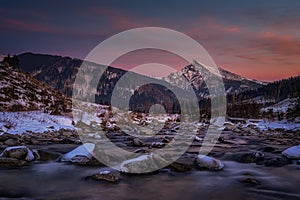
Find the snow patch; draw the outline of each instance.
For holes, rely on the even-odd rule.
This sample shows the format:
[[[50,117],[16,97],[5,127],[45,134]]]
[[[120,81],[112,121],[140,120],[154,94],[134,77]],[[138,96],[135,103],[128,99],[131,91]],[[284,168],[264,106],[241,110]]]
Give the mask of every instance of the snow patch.
[[[72,162],[74,158],[79,157],[77,156],[82,156],[87,158],[90,159],[92,158],[92,154],[94,150],[95,146],[93,143],[86,143],[84,144],[79,146],[70,152],[66,154],[62,157],[61,161],[70,161]]]
[[[22,134],[26,132],[41,133],[51,130],[57,130],[63,129],[74,130],[74,127],[72,125],[72,120],[70,117],[62,116],[50,115],[41,111],[25,111],[23,112],[0,112],[0,129],[5,132],[12,134]]]

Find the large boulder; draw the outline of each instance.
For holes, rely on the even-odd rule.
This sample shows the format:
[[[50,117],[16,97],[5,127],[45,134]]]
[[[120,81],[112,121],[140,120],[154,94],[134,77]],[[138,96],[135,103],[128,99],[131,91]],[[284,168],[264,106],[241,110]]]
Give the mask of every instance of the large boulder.
[[[61,159],[61,161],[65,162],[69,162],[81,164],[85,164],[92,160],[92,156],[95,146],[94,144],[90,143],[86,143],[84,144],[79,146],[73,150],[65,154]]]
[[[158,155],[153,154],[151,153],[152,154],[142,155],[132,159],[127,160],[122,163],[120,167],[120,172],[130,174],[145,174],[153,172],[157,170],[166,165],[166,161]]]
[[[20,160],[13,158],[4,157],[0,157],[0,166],[9,167],[14,167],[19,166],[17,167],[23,166],[29,164],[26,161]]]
[[[237,161],[235,162],[244,163],[258,163],[264,160],[265,156],[261,151],[257,151],[255,152],[246,152],[228,153],[224,155],[226,156],[223,156],[223,159],[228,160]]]
[[[286,157],[290,159],[300,159],[300,145],[296,146],[294,146],[287,149],[282,152],[282,154]]]
[[[169,165],[169,166],[172,171],[179,172],[186,172],[194,170],[194,160],[195,158],[191,156],[186,156],[187,155],[180,157],[180,158]]]
[[[211,157],[204,155],[198,155],[195,160],[195,164],[202,169],[205,169],[213,171],[219,171],[223,169],[224,168],[224,164],[221,161]]]
[[[15,146],[13,147],[9,147],[5,148],[5,149],[0,155],[0,157],[11,158],[19,160],[27,161],[29,162],[34,160],[35,158],[34,154],[28,147],[24,146]]]

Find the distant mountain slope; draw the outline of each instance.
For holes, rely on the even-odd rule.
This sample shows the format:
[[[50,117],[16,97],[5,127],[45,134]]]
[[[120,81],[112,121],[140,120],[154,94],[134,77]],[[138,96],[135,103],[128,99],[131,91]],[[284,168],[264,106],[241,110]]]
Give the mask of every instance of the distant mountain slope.
[[[78,78],[78,71],[83,62],[82,60],[69,58],[69,57],[54,56],[29,53],[25,53],[18,56],[20,67],[23,70],[29,73],[34,77],[39,80],[46,83],[61,92],[70,97],[75,92],[74,94],[81,94],[83,97],[86,92],[91,92],[88,84],[91,77],[83,76]],[[160,93],[154,93],[163,90],[159,85],[164,85],[168,88],[175,88],[172,85],[162,80],[155,79],[131,72],[116,68],[110,67],[105,68],[105,66],[85,61],[84,63],[89,69],[92,75],[94,75],[97,67],[101,72],[103,76],[99,78],[97,89],[95,96],[96,103],[107,104],[111,101],[111,96],[119,80],[124,74],[129,73],[130,75],[130,79],[126,79],[124,83],[117,88],[117,92],[123,96],[127,95],[132,96],[137,88],[136,86],[144,85],[145,82],[156,83],[147,87],[155,87],[157,88],[152,90],[152,96],[157,96],[156,101],[166,101],[171,103],[168,107],[172,107],[175,102],[170,102],[170,93],[165,93],[165,96]],[[155,103],[146,98],[149,94],[145,95],[147,91],[141,90],[137,95],[137,93],[133,96],[136,100],[131,100],[131,107],[133,108],[138,107],[134,105],[143,105],[147,100],[147,103]],[[74,90],[73,85],[76,77],[83,83]],[[188,95],[183,95],[188,100]],[[186,92],[182,91],[183,94]]]
[[[18,56],[22,70],[30,73],[37,79],[46,83],[60,91],[68,96],[72,96],[72,87],[79,68],[83,61],[78,59],[73,59],[69,57],[64,57],[29,53],[25,53]],[[198,97],[208,96],[208,90],[204,81],[200,74],[192,64],[179,71],[171,74],[162,80],[160,80],[181,87],[182,89],[186,89],[189,84],[193,85]],[[248,90],[256,89],[262,86],[261,82],[257,82],[242,77],[227,71],[220,69],[221,75],[222,73],[226,91],[229,95],[235,92],[240,92]],[[97,98],[104,102],[109,101],[109,96],[120,77],[124,75],[127,71],[111,67],[109,67],[104,73],[104,75],[99,83]],[[145,76],[137,74],[135,76],[135,80],[132,80],[133,83],[140,82],[141,79],[145,79]],[[178,78],[183,75],[188,81],[188,85],[178,81],[183,80]],[[96,64],[90,63],[92,65]]]
[[[42,109],[46,111],[53,112],[59,106],[63,107],[60,109],[65,109],[70,106],[70,101],[68,104],[65,97],[59,92],[45,84],[33,78],[28,74],[23,73],[21,70],[15,67],[0,63],[0,103],[1,111],[15,111],[36,110],[40,110]]]
[[[285,117],[291,119],[300,116],[300,76],[294,77],[273,82],[269,84],[254,90],[251,90],[233,94],[227,96],[228,104],[228,110],[230,110],[231,116],[244,117],[243,111],[248,110],[247,112],[255,112],[258,114],[262,111],[262,117],[267,117],[272,118],[276,117],[280,120]]]
[[[132,109],[147,109],[153,104],[160,102],[168,102],[171,104],[165,106],[169,108],[178,108],[176,99],[170,102],[171,96],[174,96],[169,92],[162,92],[166,89],[157,85],[164,85],[168,88],[172,88],[180,92],[188,103],[190,95],[185,93],[188,86],[192,85],[200,101],[199,105],[202,110],[209,110],[209,106],[210,102],[208,89],[204,81],[201,73],[195,68],[194,63],[177,72],[171,74],[161,80],[155,79],[138,74],[130,72],[132,74],[131,79],[126,81],[117,91],[121,96],[127,94],[136,100],[130,100]],[[295,91],[300,90],[299,85],[299,77],[267,84],[262,82],[248,79],[222,69],[219,69],[223,79],[228,102],[228,110],[239,111],[239,110],[247,112],[243,103],[250,104],[246,106],[249,112],[256,110],[250,106],[254,103],[260,105],[255,107],[259,112],[259,108],[271,105],[287,98],[295,98]],[[21,70],[29,73],[37,79],[44,82],[68,96],[71,96],[73,92],[73,84],[77,75],[79,68],[83,62],[82,60],[66,57],[28,53],[18,55]],[[105,67],[94,63],[85,62],[91,69],[98,66],[103,74],[98,83],[97,90],[95,94],[96,103],[107,104],[111,101],[111,96],[117,84],[122,76],[128,72],[124,70],[111,67],[109,67],[104,71]],[[80,93],[89,92],[89,77],[79,77],[82,81],[82,85],[75,92]],[[138,90],[132,86],[136,85],[144,85],[144,80],[158,84],[156,85],[149,85]],[[207,75],[205,70],[201,72]]]
[[[184,90],[187,86],[188,85],[183,83],[177,82],[181,80],[179,77],[183,76],[187,79],[189,84],[193,86],[195,90],[197,95],[201,97],[207,97],[209,94],[208,89],[205,82],[203,78],[203,76],[195,66],[191,64],[179,71],[171,74],[163,79],[164,80],[172,84],[180,85]],[[242,92],[244,91],[256,89],[262,87],[264,84],[260,82],[248,79],[219,68],[219,70],[222,76],[225,88],[226,93],[229,94]]]
[[[241,101],[250,100],[255,101],[255,102],[264,104],[269,103],[276,103],[285,99],[290,98],[298,98],[300,93],[300,76],[296,76],[298,77],[293,77],[286,79],[281,80],[270,83],[262,87],[252,90],[241,92],[237,94],[233,95],[230,96],[230,100],[234,99],[234,101]]]

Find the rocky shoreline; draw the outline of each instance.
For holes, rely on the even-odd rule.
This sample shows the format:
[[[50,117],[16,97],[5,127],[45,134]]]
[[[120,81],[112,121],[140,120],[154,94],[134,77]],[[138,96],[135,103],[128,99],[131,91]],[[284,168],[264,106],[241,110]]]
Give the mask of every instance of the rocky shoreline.
[[[289,148],[300,144],[300,135],[296,132],[264,131],[259,131],[248,127],[243,129],[232,125],[226,125],[213,150],[207,155],[213,159],[217,159],[221,161],[232,161],[240,163],[253,163],[267,167],[279,167],[294,163],[295,164],[299,163],[300,155],[288,156],[284,151]],[[66,130],[62,129],[58,131],[50,131],[42,133],[33,133],[27,132],[23,134],[9,134],[3,133],[0,137],[0,151],[3,152],[8,148],[22,146],[18,156],[11,157],[7,154],[0,156],[0,166],[12,167],[17,166],[30,165],[36,162],[42,162],[52,160],[60,161],[61,157],[82,144],[80,138],[75,130]],[[126,150],[137,153],[150,153],[156,149],[163,148],[173,138],[176,133],[175,124],[170,129],[163,129],[160,133],[149,139],[144,140],[127,135],[120,131],[114,130],[112,131],[108,130],[106,134],[116,145]],[[188,150],[176,161],[165,168],[174,171],[184,172],[198,170],[204,169],[199,164],[199,157],[197,163],[197,156],[203,140],[206,131],[203,127],[198,133]],[[87,165],[102,166],[104,165],[92,157],[76,162],[71,162],[80,165]],[[35,155],[33,159],[29,161],[24,159],[24,146]],[[300,150],[295,150],[290,153],[298,154]],[[93,136],[96,142],[102,138]]]
[[[188,150],[176,161],[161,169],[145,175],[133,174],[137,166],[147,165],[157,158],[153,157],[151,153],[162,148],[171,141],[176,133],[177,124],[173,124],[167,128],[163,129],[152,138],[142,139],[127,135],[119,130],[106,130],[106,136],[119,147],[135,153],[145,153],[150,156],[145,156],[137,160],[129,157],[122,165],[122,170],[118,171],[106,166],[91,155],[95,145],[86,146],[90,151],[83,151],[82,147],[89,143],[82,143],[76,131],[70,130],[49,131],[42,133],[6,134],[0,135],[0,171],[4,172],[0,176],[9,182],[0,191],[0,197],[29,197],[41,199],[55,199],[59,197],[74,198],[81,194],[83,199],[97,199],[100,191],[111,190],[119,190],[126,185],[131,188],[130,184],[147,184],[147,180],[151,180],[153,188],[158,184],[165,184],[166,175],[173,182],[172,186],[179,187],[183,184],[189,184],[192,189],[192,184],[196,184],[200,181],[203,185],[202,193],[209,196],[215,193],[208,192],[213,188],[209,184],[230,184],[233,191],[239,189],[238,200],[247,190],[263,196],[265,192],[270,192],[270,199],[275,199],[277,189],[272,189],[272,181],[275,177],[265,178],[260,173],[269,171],[274,172],[294,168],[287,174],[278,174],[278,176],[289,176],[297,172],[300,156],[299,146],[300,136],[297,132],[265,131],[260,131],[253,128],[245,128],[235,125],[225,125],[224,129],[212,151],[206,156],[198,155],[206,130],[205,128],[200,129]],[[38,194],[49,194],[48,190],[39,187],[38,191],[32,193],[33,188],[38,186],[31,186],[23,191],[24,183],[20,183],[19,177],[23,172],[34,179],[23,182],[35,185],[40,176],[45,176],[45,183],[51,188],[57,184],[62,186],[55,186],[55,193],[42,197]],[[58,187],[73,188],[71,181],[75,181],[82,190],[78,188],[76,194],[62,190]],[[279,194],[284,196],[288,199],[296,199],[300,195],[296,192],[283,194],[278,191]],[[123,194],[137,195],[135,189],[129,189]],[[96,143],[102,140],[96,133],[89,136],[95,139]],[[56,172],[41,172],[46,174],[41,175],[40,168],[48,168],[44,170],[59,170]],[[143,199],[150,199],[152,193],[150,189]],[[115,194],[104,194],[109,199],[116,199]],[[182,181],[182,176],[191,178]],[[223,187],[222,191],[226,194],[227,189]],[[165,187],[161,192],[169,191]],[[221,179],[220,183],[212,182]],[[66,169],[69,175],[64,175]],[[20,186],[15,186],[15,180]],[[279,184],[279,188],[286,187]],[[178,199],[179,195],[172,198]],[[10,173],[7,177],[4,173]],[[264,188],[270,188],[264,192]],[[203,183],[202,179],[208,181]],[[121,188],[116,189],[116,185]],[[87,193],[91,197],[86,197]]]

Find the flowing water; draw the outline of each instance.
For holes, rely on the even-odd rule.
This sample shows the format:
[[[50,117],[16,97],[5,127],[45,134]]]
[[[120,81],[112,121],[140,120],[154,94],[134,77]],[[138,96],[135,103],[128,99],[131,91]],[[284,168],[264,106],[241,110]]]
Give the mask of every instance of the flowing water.
[[[300,180],[300,166],[292,165],[279,168],[268,168],[252,164],[240,164],[232,162],[225,162],[225,167],[223,171],[218,172],[200,171],[185,173],[172,173],[165,171],[152,175],[136,176],[120,175],[121,180],[118,185],[99,181],[85,180],[84,178],[99,171],[99,167],[76,166],[64,163],[56,162],[48,162],[35,164],[27,167],[10,169],[4,168],[0,168],[0,197],[6,198],[43,199],[101,199],[105,200],[122,199],[149,199],[153,200],[162,199],[180,200],[193,199],[228,199],[232,200],[239,199],[300,199],[300,192],[299,188]],[[246,183],[241,183],[241,180],[251,176],[262,184],[257,185]]]

